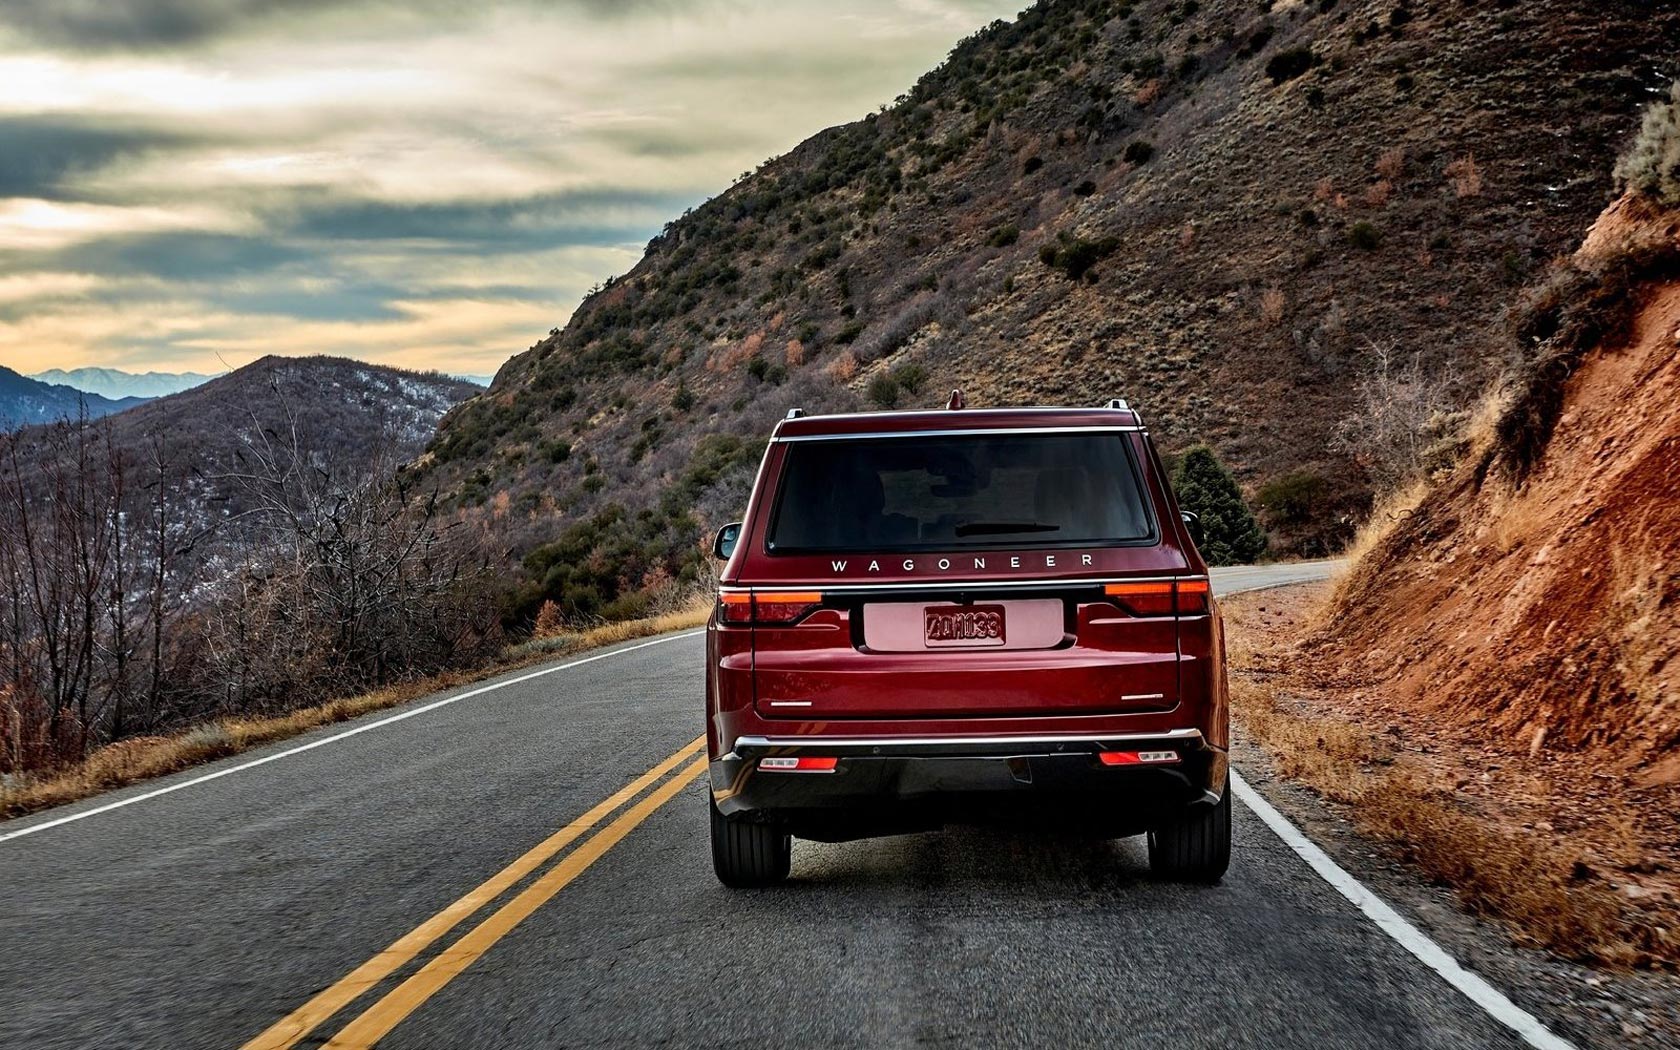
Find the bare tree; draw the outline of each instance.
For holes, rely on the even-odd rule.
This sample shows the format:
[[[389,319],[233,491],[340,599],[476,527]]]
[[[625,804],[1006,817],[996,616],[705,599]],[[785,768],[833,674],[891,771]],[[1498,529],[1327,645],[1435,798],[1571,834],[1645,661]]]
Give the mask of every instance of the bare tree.
[[[1371,477],[1379,491],[1390,491],[1425,472],[1430,449],[1438,442],[1454,408],[1449,380],[1426,370],[1418,353],[1405,360],[1394,345],[1367,341],[1377,365],[1358,382],[1354,411],[1339,424],[1334,439],[1337,448],[1352,455]]]

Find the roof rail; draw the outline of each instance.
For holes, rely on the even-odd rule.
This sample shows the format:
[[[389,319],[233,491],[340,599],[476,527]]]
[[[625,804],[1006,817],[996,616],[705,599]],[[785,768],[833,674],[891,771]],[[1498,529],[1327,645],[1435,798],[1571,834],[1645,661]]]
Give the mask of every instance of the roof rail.
[[[805,415],[801,408],[796,407],[789,409],[785,418],[790,419],[795,419],[800,418]]]

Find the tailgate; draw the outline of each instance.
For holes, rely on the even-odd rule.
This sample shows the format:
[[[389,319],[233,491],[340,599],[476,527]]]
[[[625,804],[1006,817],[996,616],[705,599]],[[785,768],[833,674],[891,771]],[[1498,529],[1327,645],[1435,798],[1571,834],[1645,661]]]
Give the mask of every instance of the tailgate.
[[[1178,642],[1170,582],[1146,584],[1166,591],[1165,606],[1105,593],[1101,585],[987,593],[830,596],[795,624],[754,627],[755,705],[760,716],[771,718],[934,718],[1091,715],[1170,710],[1178,703]]]

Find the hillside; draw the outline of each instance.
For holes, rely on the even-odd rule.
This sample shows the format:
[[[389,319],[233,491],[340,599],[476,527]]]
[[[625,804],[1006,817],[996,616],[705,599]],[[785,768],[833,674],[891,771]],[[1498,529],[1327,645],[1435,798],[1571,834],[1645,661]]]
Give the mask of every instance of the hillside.
[[[116,457],[132,475],[150,477],[161,473],[184,500],[182,512],[204,529],[246,510],[253,491],[248,477],[265,465],[280,467],[295,461],[310,462],[325,478],[350,479],[372,472],[382,474],[420,454],[445,412],[479,391],[472,384],[434,373],[417,373],[333,357],[290,358],[269,356],[182,393],[145,402],[100,421],[96,436],[97,458]],[[27,427],[10,436],[22,464],[32,466],[19,477],[25,491],[40,493],[55,475],[48,462],[71,455],[79,443],[56,427]]]
[[[0,366],[0,432],[19,427],[82,418],[98,418],[136,406],[146,399],[134,397],[111,399],[64,385],[45,382],[22,375],[11,369]]]
[[[481,391],[473,384],[434,373],[420,373],[333,357],[293,358],[270,356],[183,392],[150,402],[110,421],[117,444],[134,447],[155,438],[184,452],[204,473],[233,468],[236,452],[259,428],[279,432],[292,426],[311,450],[320,455],[359,464],[378,454],[399,462],[419,454],[431,437],[439,420],[452,407]]]
[[[63,385],[108,398],[118,399],[127,397],[154,398],[181,392],[200,385],[215,377],[195,372],[173,373],[156,372],[134,373],[112,368],[85,367],[71,370],[52,369],[32,374],[31,378],[48,383]]]
[[[1309,553],[1339,546],[1366,508],[1380,462],[1337,432],[1366,413],[1361,393],[1384,352],[1438,377],[1444,413],[1471,399],[1502,364],[1487,351],[1513,290],[1572,242],[1608,199],[1612,158],[1637,124],[1636,105],[1673,72],[1680,12],[1646,4],[1407,2],[1125,2],[1058,0],[976,34],[891,108],[819,134],[665,228],[638,266],[585,299],[570,322],[506,364],[491,389],[447,417],[422,466],[467,508],[489,507],[518,552],[535,552],[528,586],[561,600],[554,560],[596,551],[578,523],[649,508],[662,523],[645,530],[671,550],[688,551],[700,526],[671,505],[679,492],[708,527],[739,506],[759,438],[792,405],[815,411],[933,400],[960,385],[974,405],[1133,399],[1170,452],[1206,440],[1265,508],[1277,551]],[[635,591],[649,563],[632,558],[616,571],[618,591]],[[697,448],[720,469],[688,472]]]
[[[1329,616],[1353,666],[1389,679],[1404,707],[1435,720],[1478,729],[1493,747],[1516,753],[1574,752],[1636,788],[1680,784],[1680,696],[1673,662],[1680,637],[1680,507],[1673,481],[1680,459],[1680,212],[1664,214],[1630,199],[1607,212],[1578,256],[1529,300],[1522,331],[1541,335],[1530,364],[1505,396],[1496,425],[1484,428],[1464,464],[1434,487],[1357,565]]]

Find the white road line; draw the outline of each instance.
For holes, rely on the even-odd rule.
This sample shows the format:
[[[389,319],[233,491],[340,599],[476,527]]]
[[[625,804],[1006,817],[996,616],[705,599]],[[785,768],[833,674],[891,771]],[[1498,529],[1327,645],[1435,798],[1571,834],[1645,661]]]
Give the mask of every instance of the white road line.
[[[1435,972],[1501,1024],[1505,1025],[1530,1045],[1541,1050],[1576,1050],[1573,1044],[1549,1031],[1536,1017],[1522,1009],[1478,975],[1462,967],[1456,960],[1334,861],[1233,770],[1231,778],[1236,797],[1274,831],[1308,865],[1395,942]]]
[[[230,766],[180,782],[0,834],[0,843],[16,839],[165,795],[347,739],[467,699],[607,658],[668,642],[698,636],[704,631],[690,631],[681,634],[662,637],[582,658],[469,690],[399,712],[311,742],[256,759]]]

